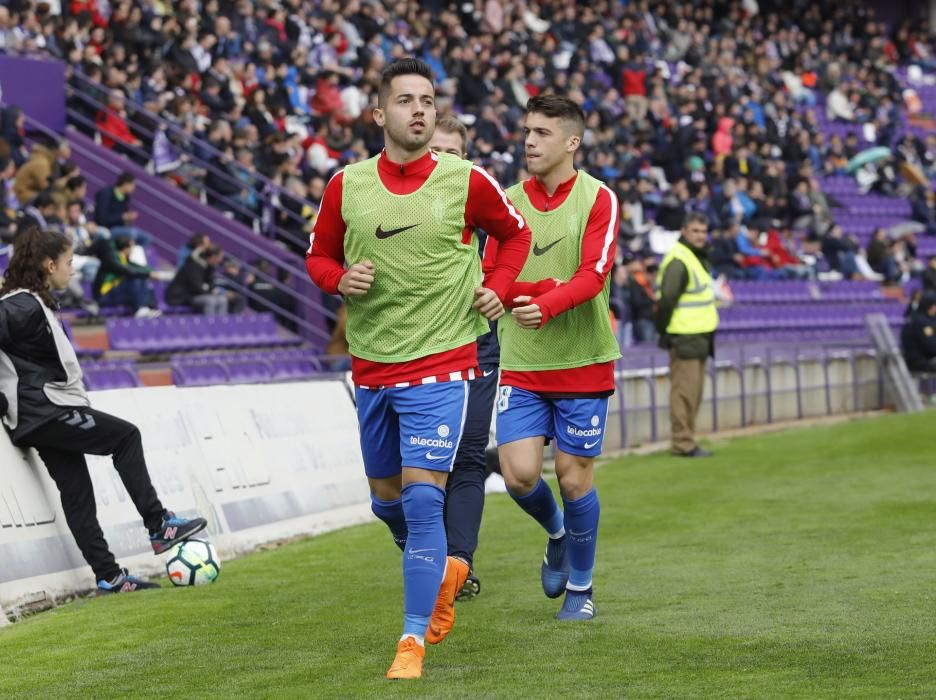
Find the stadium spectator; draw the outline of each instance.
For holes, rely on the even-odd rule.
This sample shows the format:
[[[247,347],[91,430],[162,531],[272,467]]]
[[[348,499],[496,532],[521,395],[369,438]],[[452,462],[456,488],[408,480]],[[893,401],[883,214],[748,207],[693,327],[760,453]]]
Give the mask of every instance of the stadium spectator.
[[[688,186],[683,178],[673,183],[669,191],[663,194],[658,207],[656,222],[665,229],[671,231],[679,230],[690,207],[690,198]]]
[[[94,222],[89,222],[84,213],[84,204],[82,200],[72,200],[66,206],[66,214],[64,224],[64,231],[71,241],[74,254],[73,266],[79,277],[90,281],[94,279],[101,262],[94,255],[94,243],[99,233],[98,228]]]
[[[240,179],[237,165],[234,158],[233,150],[230,145],[223,145],[220,153],[210,159],[208,171],[205,178],[205,183],[208,202],[224,212],[237,213],[240,208],[240,198],[247,193]]]
[[[133,134],[127,121],[126,102],[126,97],[120,89],[115,89],[110,92],[108,103],[97,115],[96,120],[97,126],[102,135],[102,144],[107,148],[117,150],[131,157],[137,157],[136,151],[142,146],[141,141]]]
[[[19,207],[19,203],[14,191],[14,182],[16,171],[16,165],[12,158],[6,157],[0,157],[0,242],[10,242],[15,232],[16,213]]]
[[[34,145],[27,161],[18,169],[15,180],[14,193],[20,205],[26,205],[33,201],[39,193],[47,190],[51,186],[56,162],[56,145],[49,140]]]
[[[154,295],[149,280],[157,278],[153,271],[148,267],[131,262],[130,258],[133,242],[129,236],[118,235],[113,238],[98,238],[92,250],[101,263],[93,282],[92,289],[95,300],[102,307],[127,306],[136,318],[149,318],[162,315],[155,307]]]
[[[87,187],[87,183],[84,177],[80,175],[75,175],[66,179],[64,184],[63,193],[66,203],[78,201],[83,203],[87,198],[88,192]]]
[[[224,258],[219,270],[220,274],[216,278],[216,283],[220,291],[224,293],[228,301],[228,313],[242,313],[247,305],[243,290],[248,289],[255,279],[255,275],[244,268],[236,260],[229,258]]]
[[[138,213],[130,208],[130,199],[136,187],[136,178],[132,173],[124,171],[120,174],[113,186],[102,188],[95,196],[94,220],[96,224],[107,228],[113,236],[129,236],[138,246],[147,246],[151,238],[148,233],[133,225],[138,217]]]
[[[622,82],[621,94],[623,95],[629,118],[639,127],[647,115],[649,103],[647,95],[647,75],[646,64],[641,55],[637,55],[631,58],[629,50],[623,49],[618,57],[622,59],[623,67],[621,72]],[[574,15],[575,9],[571,6],[566,9]],[[574,16],[568,20],[574,22]],[[570,39],[574,40],[574,35]]]
[[[285,234],[283,240],[292,249],[299,253],[304,253],[308,246],[308,237],[312,227],[312,210],[304,203],[307,195],[307,187],[301,179],[295,177],[291,177],[286,180],[286,190],[280,197],[280,207],[276,214],[278,223],[281,229]]]
[[[787,227],[781,230],[774,228],[767,229],[764,248],[773,269],[783,271],[788,277],[797,278],[815,278],[817,274],[815,267],[805,263],[800,254],[797,241],[791,228]]]
[[[924,293],[916,310],[909,315],[903,327],[901,334],[901,344],[904,357],[910,370],[914,372],[936,372],[936,293],[931,291]]]
[[[828,119],[849,122],[855,121],[856,115],[851,102],[845,91],[848,87],[844,85],[838,85],[828,94],[826,102],[826,113]]]
[[[829,144],[824,153],[824,169],[827,174],[834,175],[845,175],[849,159],[845,151],[845,145],[839,135],[834,135],[829,139]]]
[[[918,188],[912,200],[912,220],[922,223],[926,228],[927,235],[936,235],[936,193],[929,187]]]
[[[730,279],[746,279],[752,276],[743,266],[744,257],[738,249],[734,237],[719,229],[713,231],[710,255],[710,261],[713,271]]]
[[[660,336],[660,346],[670,352],[670,371],[671,391],[670,402],[672,451],[676,455],[695,458],[712,456],[710,452],[698,445],[695,439],[695,421],[701,402],[704,384],[706,362],[714,353],[714,341],[718,320],[712,279],[705,249],[708,221],[701,213],[690,213],[684,223],[679,241],[664,258],[658,275],[659,287],[656,317],[656,329]]]
[[[194,252],[203,256],[204,251],[211,243],[209,235],[205,233],[196,233],[191,237],[187,243],[179,248],[177,255],[176,268],[180,269]]]
[[[656,292],[652,275],[656,271],[654,258],[649,259],[652,269],[648,268],[647,263],[639,258],[635,257],[626,264],[627,270],[627,284],[625,296],[627,303],[628,318],[632,325],[633,338],[635,343],[652,343],[657,341],[657,335],[654,320],[656,305]]]
[[[832,270],[841,274],[844,279],[860,279],[856,259],[859,248],[858,240],[851,236],[846,236],[840,225],[832,225],[827,234],[822,237],[821,246],[822,253]]]
[[[897,243],[889,238],[886,230],[882,228],[876,228],[866,250],[867,261],[873,271],[883,276],[884,281],[888,283],[895,283],[901,280],[902,273],[901,267],[897,260],[894,249]]]
[[[922,281],[924,291],[929,291],[936,292],[936,255],[929,257],[927,268],[922,272]]]
[[[25,115],[20,107],[13,105],[0,110],[0,143],[5,143],[5,147],[9,149],[9,153],[0,154],[6,157],[11,158],[17,167],[25,163],[29,156],[29,150],[25,143]],[[1,13],[4,8],[0,8]]]
[[[63,213],[49,192],[43,190],[31,202],[20,211],[20,215],[17,220],[17,231],[15,235],[14,242],[26,231],[31,229],[52,230],[63,232],[64,228]]]
[[[223,259],[223,252],[219,245],[210,244],[201,251],[193,251],[171,281],[166,291],[166,303],[175,306],[189,306],[198,313],[209,315],[224,315],[228,313],[229,300],[226,292],[218,287],[215,282],[215,274]]]

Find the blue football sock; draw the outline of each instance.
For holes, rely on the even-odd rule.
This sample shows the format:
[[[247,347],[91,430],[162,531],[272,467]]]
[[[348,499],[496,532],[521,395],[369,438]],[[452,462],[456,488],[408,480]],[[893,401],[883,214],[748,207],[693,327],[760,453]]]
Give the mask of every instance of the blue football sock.
[[[402,492],[402,500],[408,532],[403,559],[404,597],[404,635],[424,636],[429,623],[442,580],[446,564],[447,543],[443,515],[445,491],[430,483],[414,483],[405,487]]]
[[[569,590],[583,591],[592,587],[592,571],[594,567],[600,510],[600,504],[595,488],[577,500],[567,500],[563,498],[565,515],[564,520],[568,537],[567,542],[570,565],[570,574],[567,586]]]
[[[563,515],[559,509],[551,490],[541,477],[534,489],[524,496],[511,495],[521,508],[537,521],[547,532],[552,539],[562,537],[565,532],[563,526]]]
[[[372,504],[371,508],[374,515],[387,524],[396,545],[402,550],[405,548],[407,537],[407,528],[402,499],[400,498],[390,501],[381,500],[372,494],[371,497]]]

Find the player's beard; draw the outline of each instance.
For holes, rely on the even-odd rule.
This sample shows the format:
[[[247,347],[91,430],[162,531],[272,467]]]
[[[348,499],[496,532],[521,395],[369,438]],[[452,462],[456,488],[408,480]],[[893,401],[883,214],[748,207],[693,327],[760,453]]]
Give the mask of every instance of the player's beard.
[[[426,125],[421,134],[410,131],[409,122],[401,125],[393,125],[387,124],[387,134],[393,141],[395,145],[409,152],[415,152],[425,147],[431,139],[434,129],[435,119],[423,118],[423,120]]]

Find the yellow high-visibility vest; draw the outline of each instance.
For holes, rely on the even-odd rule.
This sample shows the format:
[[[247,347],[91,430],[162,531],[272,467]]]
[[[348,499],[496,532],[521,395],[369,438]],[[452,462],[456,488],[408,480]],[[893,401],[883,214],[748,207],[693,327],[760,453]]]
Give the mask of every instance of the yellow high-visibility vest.
[[[664,274],[670,263],[675,259],[685,264],[690,281],[678,301],[666,330],[667,334],[680,335],[710,333],[716,330],[719,319],[716,307],[711,275],[694,253],[681,242],[677,242],[666,254],[658,272],[658,287],[661,287]]]

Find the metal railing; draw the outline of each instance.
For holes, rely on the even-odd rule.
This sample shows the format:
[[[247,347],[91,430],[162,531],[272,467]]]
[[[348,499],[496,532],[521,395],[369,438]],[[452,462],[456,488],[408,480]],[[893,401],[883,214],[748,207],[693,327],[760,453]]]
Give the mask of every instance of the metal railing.
[[[739,419],[733,428],[775,422],[777,404],[786,396],[793,395],[795,410],[790,418],[800,420],[810,416],[836,414],[833,396],[840,392],[850,393],[850,410],[857,413],[867,407],[862,404],[863,390],[874,390],[876,409],[885,404],[885,376],[883,364],[877,352],[866,344],[831,343],[805,347],[795,344],[766,346],[762,344],[719,347],[715,361],[710,361],[707,368],[708,388],[700,409],[700,417],[709,420],[713,433],[720,430],[720,409],[736,403]],[[658,351],[651,350],[640,353],[645,362],[632,362],[639,352],[630,351],[616,365],[616,393],[609,412],[618,422],[620,445],[607,447],[632,447],[629,425],[645,418],[649,424],[645,442],[656,442],[661,439],[660,416],[669,413],[669,396],[663,396],[669,374],[669,357]],[[636,401],[628,398],[628,385],[635,382],[646,387],[646,400]],[[839,381],[833,378],[830,370],[837,362],[849,366],[848,379]],[[793,374],[792,386],[780,386],[776,374],[786,367]],[[807,381],[803,373],[808,366],[818,367],[821,373],[821,381]],[[873,376],[863,376],[858,364],[863,360],[873,361],[875,368]],[[733,392],[723,386],[728,377],[733,377],[737,389]],[[763,418],[758,418],[751,404],[763,406]],[[757,382],[760,388],[750,386]]]
[[[127,99],[128,126],[135,135],[154,140],[158,130],[164,130],[175,147],[184,151],[192,163],[230,184],[243,188],[245,183],[238,178],[216,167],[210,160],[224,157],[224,154],[207,141],[185,131],[169,120],[153,113]],[[66,86],[68,120],[87,133],[99,134],[106,138],[110,138],[100,130],[95,116],[109,109],[107,104],[95,98],[93,94],[106,95],[111,91],[78,71],[72,71]],[[204,180],[184,171],[178,174],[188,188],[209,193],[214,201],[223,201],[226,205],[218,210],[229,211],[249,220],[255,231],[303,247],[307,246],[306,238],[295,235],[272,222],[264,225],[262,212],[254,212],[238,203],[231,201],[230,197],[208,188]],[[257,196],[263,207],[279,211],[296,223],[306,224],[307,220],[294,212],[280,208],[277,199],[284,192],[281,187],[261,173],[253,172],[250,178],[263,187],[255,189]],[[152,153],[137,146],[121,143],[121,148],[133,154],[142,165],[152,162]],[[84,114],[73,106],[77,103],[84,105],[89,114]],[[302,205],[317,209],[316,205],[309,200],[300,200]],[[156,125],[156,130],[145,127],[143,121]]]
[[[269,260],[275,268],[285,268],[291,273],[305,274],[304,268],[275,259],[270,259],[269,253],[250,240],[215,224],[212,220],[190,209],[187,213],[194,216],[203,228],[219,241],[235,241],[258,259]],[[334,313],[281,281],[274,275],[265,272],[246,260],[227,254],[248,272],[286,294],[296,302],[298,308],[306,308],[333,320],[337,319]],[[247,288],[236,284],[238,291],[267,309],[295,324],[305,337],[324,345],[330,340],[329,334],[304,318],[278,306]],[[158,209],[139,202],[134,203],[135,208],[185,239],[190,238],[191,232],[177,224],[170,214],[179,203],[176,199],[153,188],[150,192],[166,207]],[[102,158],[93,150],[72,139],[70,143],[74,151],[111,172],[115,179],[118,173],[110,162]],[[55,138],[61,137],[32,118],[27,117],[26,121],[29,131]],[[167,254],[170,260],[175,260],[176,248],[154,235],[151,242],[160,252]],[[83,171],[83,175],[94,190],[113,184],[92,173]]]

